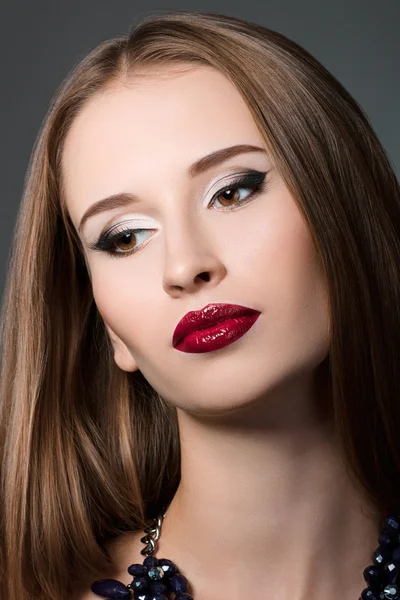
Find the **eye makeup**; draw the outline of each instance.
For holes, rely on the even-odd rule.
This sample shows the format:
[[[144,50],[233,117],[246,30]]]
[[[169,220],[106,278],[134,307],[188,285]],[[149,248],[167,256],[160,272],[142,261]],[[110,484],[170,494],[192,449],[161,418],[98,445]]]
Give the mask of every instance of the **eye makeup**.
[[[220,212],[231,211],[249,202],[259,194],[266,190],[267,184],[266,177],[267,171],[248,170],[228,183],[217,191],[213,196],[208,206]],[[115,228],[113,228],[101,234],[95,242],[89,245],[89,250],[103,252],[111,257],[119,258],[133,254],[139,250],[147,244],[143,242],[126,251],[115,250],[116,241],[125,239],[125,243],[128,245],[134,241],[144,232],[156,231],[156,229],[146,228],[128,228],[125,224],[120,224]],[[224,198],[223,202],[229,202],[239,190],[251,190],[249,194],[243,199],[239,200],[235,200],[232,206],[222,208],[215,208],[216,202],[220,202],[219,197],[227,192],[232,192],[232,198]]]

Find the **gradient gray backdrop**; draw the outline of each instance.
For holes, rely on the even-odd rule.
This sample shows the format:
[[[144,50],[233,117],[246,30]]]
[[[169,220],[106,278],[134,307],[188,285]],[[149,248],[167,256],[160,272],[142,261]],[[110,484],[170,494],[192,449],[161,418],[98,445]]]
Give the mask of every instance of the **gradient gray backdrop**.
[[[198,10],[235,16],[259,23],[284,34],[304,47],[337,77],[363,107],[391,159],[398,177],[400,170],[400,60],[400,0],[247,0],[243,3],[231,1],[173,3],[113,0],[9,0],[2,3],[0,26],[1,61],[0,136],[1,191],[0,212],[0,276],[2,293],[15,220],[21,196],[25,174],[33,144],[52,95],[72,66],[102,40],[126,33],[133,21],[158,10]]]

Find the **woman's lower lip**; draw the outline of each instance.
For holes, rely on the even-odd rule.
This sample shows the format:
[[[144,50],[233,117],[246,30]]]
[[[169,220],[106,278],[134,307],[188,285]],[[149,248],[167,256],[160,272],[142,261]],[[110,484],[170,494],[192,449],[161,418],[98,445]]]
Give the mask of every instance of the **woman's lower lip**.
[[[252,326],[259,317],[261,313],[257,313],[250,316],[243,316],[227,320],[207,329],[200,330],[193,332],[185,337],[176,347],[177,350],[190,353],[202,353],[217,350],[234,342],[245,334]]]

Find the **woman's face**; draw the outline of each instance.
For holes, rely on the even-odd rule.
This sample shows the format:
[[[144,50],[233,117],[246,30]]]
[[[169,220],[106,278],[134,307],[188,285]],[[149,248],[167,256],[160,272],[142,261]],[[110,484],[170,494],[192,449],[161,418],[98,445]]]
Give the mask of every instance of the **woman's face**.
[[[328,299],[309,232],[295,202],[275,166],[249,110],[238,91],[223,74],[206,65],[183,73],[151,74],[114,87],[92,99],[75,119],[66,140],[63,163],[68,211],[82,241],[93,287],[94,298],[112,341],[116,363],[125,371],[140,370],[149,383],[165,398],[182,409],[198,413],[218,413],[250,403],[288,379],[312,372],[328,353]],[[172,338],[177,322],[189,311],[198,310],[210,303],[239,304],[260,311],[260,317],[245,335],[221,349],[203,353],[185,353],[173,347]],[[242,151],[222,161],[210,161],[191,171],[191,166],[206,155],[238,144],[259,147],[258,151]],[[263,190],[241,187],[236,191],[216,193],[250,171],[265,174]],[[124,192],[126,200],[113,208],[94,214],[81,225],[83,215],[101,199]],[[90,248],[103,234],[140,229],[135,235],[121,234],[112,245],[116,256]]]

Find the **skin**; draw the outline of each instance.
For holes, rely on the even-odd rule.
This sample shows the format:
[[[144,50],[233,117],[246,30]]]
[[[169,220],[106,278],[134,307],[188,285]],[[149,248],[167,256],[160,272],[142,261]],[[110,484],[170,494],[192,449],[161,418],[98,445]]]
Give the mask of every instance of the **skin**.
[[[377,526],[364,499],[346,473],[333,429],[321,412],[325,392],[316,385],[315,372],[329,351],[329,319],[326,287],[306,223],[276,166],[243,98],[226,77],[210,67],[203,66],[183,72],[152,73],[116,85],[91,100],[74,121],[66,140],[63,163],[68,210],[76,230],[85,211],[96,201],[116,192],[135,192],[141,201],[91,217],[80,234],[97,304],[114,347],[116,364],[125,371],[140,369],[151,385],[177,408],[182,450],[182,480],[165,518],[157,556],[171,558],[190,581],[195,600],[241,600],[250,596],[280,600],[341,599],[355,600],[366,585],[362,575],[377,544]],[[172,334],[179,320],[190,310],[199,309],[212,302],[239,304],[262,311],[258,321],[240,340],[218,351],[199,354],[184,353],[172,348]],[[267,171],[267,189],[228,213],[220,203],[215,209],[207,206],[214,193],[244,169]],[[89,244],[113,224],[153,228],[136,242],[145,244],[134,254],[115,258],[89,249]],[[141,532],[118,537],[108,545],[115,565],[107,575],[129,584],[128,564],[143,562]],[[242,153],[190,179],[185,171],[194,161],[215,150],[240,143],[261,146],[267,153]],[[86,589],[79,598],[99,598]],[[118,250],[126,252],[135,245],[125,247],[120,239]],[[239,197],[246,197],[250,190],[242,189]]]

